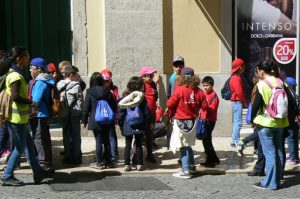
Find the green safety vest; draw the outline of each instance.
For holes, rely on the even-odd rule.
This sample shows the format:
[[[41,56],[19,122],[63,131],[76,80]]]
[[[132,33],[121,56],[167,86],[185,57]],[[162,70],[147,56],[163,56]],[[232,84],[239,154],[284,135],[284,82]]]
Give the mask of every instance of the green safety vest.
[[[272,94],[272,91],[270,87],[263,81],[259,81],[257,84],[257,87],[259,92],[262,96],[263,100],[265,104],[263,107],[263,112],[259,111],[253,122],[256,124],[257,124],[264,127],[279,128],[283,128],[289,126],[288,117],[284,118],[273,118],[269,116],[265,107],[268,104]],[[275,77],[271,76],[266,78],[268,79],[268,80],[272,85],[276,85],[276,81]]]
[[[28,123],[29,117],[29,105],[25,104],[21,104],[14,102],[12,104],[12,113],[10,117],[6,120],[12,123],[19,124],[24,124]],[[11,84],[17,81],[19,81],[21,82],[19,88],[19,95],[24,98],[27,98],[28,96],[28,85],[24,77],[20,74],[16,72],[11,72],[6,78],[6,86],[5,88],[8,95],[11,96]]]

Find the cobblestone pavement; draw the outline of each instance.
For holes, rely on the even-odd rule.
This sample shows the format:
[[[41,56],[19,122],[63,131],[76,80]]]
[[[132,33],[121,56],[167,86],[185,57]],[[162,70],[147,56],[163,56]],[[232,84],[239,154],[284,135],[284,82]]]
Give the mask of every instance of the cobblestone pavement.
[[[201,198],[207,198],[211,199],[218,198],[228,198],[235,199],[246,198],[244,199],[253,198],[292,199],[299,198],[300,192],[300,188],[299,175],[292,175],[286,176],[281,189],[274,191],[262,190],[252,187],[252,184],[257,182],[262,178],[258,177],[249,177],[243,174],[229,175],[205,175],[196,177],[188,180],[175,178],[168,174],[153,174],[151,176],[159,180],[170,187],[172,189],[166,190],[158,190],[120,191],[64,191],[60,192],[52,191],[48,184],[34,185],[28,184],[27,186],[19,187],[0,187],[0,198],[5,198],[12,199],[16,198],[29,199],[35,198],[50,199],[85,199],[89,198],[96,199],[108,199],[120,199],[124,198],[136,199],[145,198],[150,199],[154,198],[167,199],[176,198],[180,199]],[[32,177],[29,175],[18,175],[18,178],[28,183],[32,182]],[[139,174],[128,174],[127,176],[135,177]],[[149,174],[145,174],[142,176],[149,176]],[[101,181],[101,179],[94,179]]]

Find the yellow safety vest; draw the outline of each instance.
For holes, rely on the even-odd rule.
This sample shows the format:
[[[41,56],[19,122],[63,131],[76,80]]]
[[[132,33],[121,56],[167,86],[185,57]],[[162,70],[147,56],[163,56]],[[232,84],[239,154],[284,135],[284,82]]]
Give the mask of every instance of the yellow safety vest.
[[[271,89],[264,81],[260,80],[257,84],[257,87],[259,92],[262,96],[263,100],[265,104],[262,112],[260,110],[258,113],[253,122],[258,125],[266,127],[281,128],[287,127],[289,125],[288,118],[289,117],[281,118],[273,118],[269,116],[266,110],[265,106],[268,104],[272,94],[272,90]],[[273,85],[276,85],[276,78],[272,76],[268,77],[267,76],[267,80]]]
[[[24,124],[28,123],[29,117],[29,105],[25,104],[21,104],[14,102],[12,104],[12,113],[10,117],[7,120],[12,123],[19,124]],[[17,81],[19,81],[21,82],[19,88],[19,95],[24,98],[27,98],[28,96],[28,85],[24,77],[18,73],[16,72],[11,72],[6,78],[6,88],[5,88],[8,95],[11,96],[11,84]]]

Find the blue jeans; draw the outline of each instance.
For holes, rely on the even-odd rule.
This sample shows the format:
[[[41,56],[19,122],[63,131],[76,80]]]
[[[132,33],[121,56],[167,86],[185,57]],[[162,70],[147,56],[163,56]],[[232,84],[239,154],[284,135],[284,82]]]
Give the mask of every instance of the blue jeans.
[[[298,132],[299,130],[298,125],[299,124],[295,123],[288,128],[287,129],[288,134],[287,141],[288,146],[289,158],[294,161],[297,160],[299,160],[299,154],[298,137]]]
[[[14,171],[17,165],[19,164],[21,155],[25,152],[26,158],[30,165],[32,169],[34,174],[37,175],[40,171],[41,167],[40,169],[39,163],[35,155],[33,141],[32,137],[31,137],[28,124],[15,124],[7,122],[7,125],[9,130],[12,134],[15,145],[15,147],[9,159],[6,167],[3,173],[3,177],[11,177],[14,175]]]
[[[118,153],[117,135],[116,134],[115,126],[112,126],[109,130],[109,150],[111,154],[111,157],[112,161],[116,161]]]
[[[266,160],[266,174],[265,178],[261,181],[261,184],[269,189],[278,189],[280,184],[280,181],[282,177],[283,173],[283,143],[282,145],[283,140],[283,136],[284,128],[276,128],[260,127],[262,126],[258,127],[260,141],[262,146],[263,152],[265,156]]]
[[[189,171],[190,167],[190,166],[194,165],[194,155],[193,151],[191,147],[181,147],[180,150],[181,154],[181,158],[182,166],[183,171]]]
[[[240,132],[242,125],[242,103],[240,102],[231,102],[232,108],[233,119],[232,136],[232,143],[238,143],[238,142],[240,138]]]
[[[4,125],[0,127],[0,155],[6,150],[12,151],[14,147],[13,144],[13,138],[11,134],[10,132],[9,134],[8,128],[6,122]]]

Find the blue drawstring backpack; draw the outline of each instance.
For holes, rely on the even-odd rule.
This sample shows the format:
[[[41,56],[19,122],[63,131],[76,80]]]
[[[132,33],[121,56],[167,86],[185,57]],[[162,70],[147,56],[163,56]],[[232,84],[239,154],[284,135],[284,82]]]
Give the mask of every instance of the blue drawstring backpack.
[[[99,100],[97,103],[95,114],[95,121],[101,125],[112,124],[114,122],[115,116],[114,112],[109,105],[106,100]]]
[[[199,140],[201,140],[207,136],[207,127],[206,120],[199,119],[198,122],[196,130],[196,138]]]
[[[140,108],[141,107],[137,106],[133,108],[127,108],[126,120],[130,126],[135,126],[143,123],[144,119],[143,113]]]

